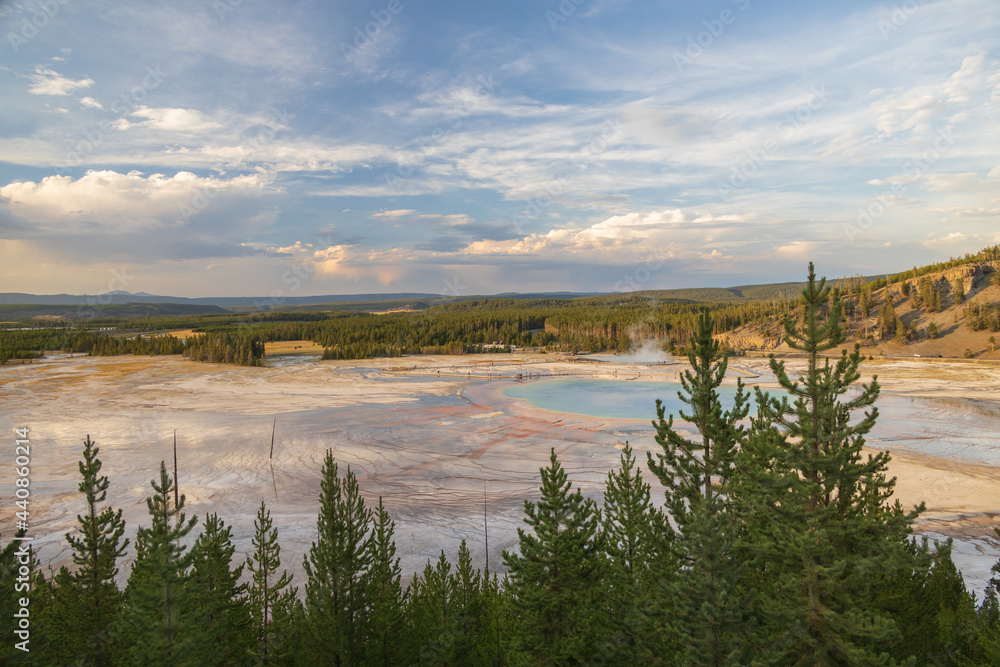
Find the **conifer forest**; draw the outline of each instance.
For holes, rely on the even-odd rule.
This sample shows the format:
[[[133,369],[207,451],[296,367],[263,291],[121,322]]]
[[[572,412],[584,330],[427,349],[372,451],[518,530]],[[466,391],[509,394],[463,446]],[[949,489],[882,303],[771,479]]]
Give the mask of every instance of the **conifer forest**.
[[[303,564],[306,577],[295,581],[282,558],[281,533],[264,501],[256,514],[251,554],[237,553],[225,515],[190,516],[167,461],[148,487],[147,516],[130,543],[112,480],[102,473],[100,436],[81,437],[77,526],[65,536],[73,565],[46,574],[28,543],[6,534],[0,561],[3,663],[31,665],[1000,665],[1000,563],[980,600],[969,593],[950,556],[950,543],[914,538],[912,527],[924,507],[904,507],[892,497],[895,481],[886,474],[890,453],[861,451],[878,418],[879,382],[860,383],[863,357],[845,344],[843,300],[811,271],[797,310],[784,320],[784,342],[805,356],[806,371],[796,377],[773,355],[769,366],[786,394],[781,399],[739,383],[735,401],[724,404],[718,392],[726,373],[728,353],[713,336],[715,312],[697,312],[686,349],[679,415],[667,414],[663,405],[649,406],[660,450],[642,460],[626,445],[618,469],[608,472],[601,504],[574,489],[554,450],[538,478],[540,496],[525,502],[517,548],[504,552],[502,567],[474,563],[465,543],[405,579],[397,557],[393,517],[381,502],[365,502],[359,479],[328,450],[321,470],[314,539]],[[203,338],[185,354],[251,364],[263,354],[257,344],[220,335]],[[129,573],[119,572],[126,553],[136,554]],[[20,599],[30,593],[31,604],[26,626]],[[19,637],[18,629],[30,626],[30,651]],[[666,488],[663,498],[650,489],[654,477]],[[675,418],[689,424],[695,433],[675,429]]]

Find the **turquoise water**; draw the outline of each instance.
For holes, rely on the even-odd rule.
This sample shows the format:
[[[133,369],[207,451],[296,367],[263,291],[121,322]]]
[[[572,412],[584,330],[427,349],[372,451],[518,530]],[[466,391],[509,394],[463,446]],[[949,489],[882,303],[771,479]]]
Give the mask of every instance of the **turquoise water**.
[[[625,381],[581,379],[537,381],[512,386],[503,391],[507,396],[526,400],[533,406],[557,412],[578,414],[602,418],[619,419],[653,420],[656,416],[655,403],[657,397],[663,401],[667,417],[672,413],[679,419],[679,411],[688,407],[676,396],[681,387],[677,382]],[[735,386],[724,385],[718,389],[725,408],[731,407],[736,390]]]

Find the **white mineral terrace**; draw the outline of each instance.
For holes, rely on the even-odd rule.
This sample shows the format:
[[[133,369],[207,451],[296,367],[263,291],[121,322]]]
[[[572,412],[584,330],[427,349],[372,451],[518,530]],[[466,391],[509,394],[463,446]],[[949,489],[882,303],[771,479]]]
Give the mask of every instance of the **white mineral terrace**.
[[[109,501],[124,511],[130,537],[148,518],[145,502],[161,459],[172,468],[172,433],[177,432],[180,486],[190,514],[218,513],[232,528],[238,554],[249,553],[255,510],[266,500],[280,532],[283,564],[302,586],[302,560],[314,538],[321,463],[328,447],[343,467],[354,469],[369,504],[381,497],[396,522],[396,540],[404,574],[412,574],[443,549],[453,559],[460,541],[466,539],[479,566],[484,565],[484,480],[491,569],[502,569],[501,551],[515,547],[525,499],[537,498],[538,469],[547,464],[550,447],[554,447],[574,484],[599,501],[607,473],[618,466],[621,445],[628,439],[641,459],[657,448],[649,421],[605,419],[544,411],[502,394],[518,375],[589,375],[641,382],[677,374],[681,364],[650,368],[613,363],[571,363],[553,355],[516,354],[323,362],[314,356],[269,357],[263,369],[194,363],[177,357],[50,357],[34,363],[0,366],[0,424],[9,441],[0,447],[0,539],[12,536],[14,520],[14,428],[29,427],[31,447],[30,530],[43,563],[54,568],[70,561],[63,533],[73,529],[82,506],[77,467],[83,440],[89,434],[101,448],[100,457],[111,482]],[[898,476],[897,496],[907,508],[923,500],[928,504],[917,532],[956,538],[955,560],[971,587],[981,591],[1000,550],[992,528],[1000,524],[1000,371],[997,367],[925,360],[866,363],[866,378],[877,372],[883,387],[880,422],[868,442],[892,452],[891,474]],[[775,387],[765,361],[738,359],[731,363]],[[268,460],[274,418],[277,428],[272,462]]]

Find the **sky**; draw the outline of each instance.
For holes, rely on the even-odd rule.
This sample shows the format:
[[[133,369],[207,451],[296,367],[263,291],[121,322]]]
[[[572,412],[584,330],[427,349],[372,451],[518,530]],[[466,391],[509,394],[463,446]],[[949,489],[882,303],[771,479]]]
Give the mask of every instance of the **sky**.
[[[250,0],[100,2],[81,0],[0,1],[0,291],[91,294],[114,290],[183,296],[268,296],[408,292],[453,295],[548,291],[604,292],[803,280],[810,260],[828,277],[879,274],[957,256],[1000,241],[1000,4],[993,0],[906,0],[898,3],[626,0],[540,0],[481,3],[417,0],[267,2]]]

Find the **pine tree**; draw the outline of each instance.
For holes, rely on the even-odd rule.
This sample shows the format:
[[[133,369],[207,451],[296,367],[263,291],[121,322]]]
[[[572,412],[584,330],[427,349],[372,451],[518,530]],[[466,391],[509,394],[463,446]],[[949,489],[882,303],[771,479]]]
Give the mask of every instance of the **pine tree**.
[[[1000,558],[992,568],[993,577],[988,581],[983,601],[977,612],[977,642],[976,651],[980,660],[985,664],[1000,664]],[[998,538],[1000,538],[1000,529],[995,529]]]
[[[70,580],[55,581],[55,588],[60,591],[61,604],[68,604],[67,598],[75,598],[76,613],[57,614],[56,624],[77,624],[76,614],[80,614],[85,620],[74,629],[64,625],[57,631],[64,635],[61,643],[64,647],[72,645],[76,651],[74,663],[84,665],[106,664],[112,654],[111,643],[116,632],[114,628],[120,610],[121,594],[115,581],[119,571],[117,562],[125,553],[130,540],[124,538],[125,526],[121,510],[98,506],[106,500],[110,480],[101,474],[102,462],[98,459],[99,449],[88,435],[84,443],[83,458],[78,467],[82,479],[78,488],[84,494],[87,505],[87,513],[77,516],[78,527],[77,534],[68,533],[65,538],[73,550],[73,560],[77,568]],[[67,583],[74,591],[63,590]]]
[[[608,564],[605,585],[610,617],[613,621],[611,641],[616,655],[620,660],[632,663],[647,662],[655,656],[663,656],[667,644],[666,621],[672,616],[670,595],[665,593],[677,576],[675,560],[670,557],[669,537],[672,533],[665,516],[652,504],[650,485],[643,480],[631,447],[626,442],[621,454],[619,470],[609,473],[604,495],[602,531]]]
[[[785,340],[792,348],[806,352],[807,371],[795,382],[787,375],[784,362],[771,358],[771,369],[790,398],[780,400],[758,393],[758,415],[739,462],[739,495],[746,504],[745,517],[757,544],[750,570],[754,572],[755,586],[767,590],[770,639],[765,642],[768,651],[780,662],[808,664],[878,664],[889,657],[886,648],[900,636],[891,615],[879,609],[873,597],[871,578],[899,578],[912,571],[914,565],[908,550],[912,524],[921,509],[905,514],[898,502],[889,506],[895,479],[886,479],[887,451],[863,457],[864,437],[876,423],[879,387],[875,378],[851,399],[841,398],[860,377],[860,346],[849,355],[844,349],[834,365],[820,356],[844,342],[839,302],[824,317],[821,312],[829,292],[824,279],[818,281],[810,263],[808,283],[802,294],[809,308],[803,329],[785,321]],[[853,416],[867,409],[859,420]]]
[[[150,528],[139,527],[136,539],[137,555],[126,591],[125,621],[130,627],[133,643],[128,652],[127,663],[137,665],[170,664],[194,664],[198,662],[197,645],[195,641],[196,619],[191,608],[191,568],[192,555],[181,542],[196,525],[197,516],[188,520],[182,512],[185,502],[185,495],[180,495],[177,504],[173,505],[174,482],[167,474],[165,463],[161,462],[158,479],[150,481],[154,494],[146,500],[151,519]]]
[[[30,617],[38,612],[38,602],[43,603],[39,584],[38,565],[30,541],[19,539],[26,537],[26,528],[15,532],[15,539],[11,540],[0,553],[0,646],[0,654],[5,664],[30,664],[32,656],[30,652],[38,646],[34,643]],[[24,608],[21,604],[21,598],[30,600],[29,606]],[[21,620],[27,614],[28,627],[22,627]]]
[[[281,569],[280,548],[277,529],[273,527],[273,522],[263,501],[255,519],[255,533],[252,543],[254,551],[246,560],[245,567],[251,578],[247,586],[247,597],[252,627],[251,656],[256,664],[264,665],[281,664],[288,655],[288,639],[291,634],[290,626],[294,618],[297,590],[290,587],[292,577]]]
[[[499,666],[508,663],[506,648],[510,643],[509,638],[512,631],[512,604],[508,580],[501,581],[496,573],[484,572],[481,582],[482,611],[477,630],[477,640],[479,664]]]
[[[964,580],[951,558],[952,542],[949,538],[945,543],[936,543],[932,569],[927,576],[919,599],[922,609],[922,618],[914,619],[914,623],[921,631],[912,648],[919,664],[988,664],[975,659],[977,622],[975,600],[966,588]]]
[[[472,566],[472,557],[464,539],[459,546],[457,566],[449,579],[450,594],[454,603],[453,622],[453,660],[448,662],[476,665],[487,664],[492,653],[492,646],[487,642],[485,647],[481,643],[485,621],[485,613],[483,593],[484,574]]]
[[[82,480],[78,488],[85,496],[87,512],[77,516],[78,526],[76,533],[67,533],[66,539],[73,551],[72,558],[77,567],[75,573],[64,567],[42,588],[46,598],[43,631],[35,636],[39,647],[37,653],[43,661],[54,664],[105,665],[112,660],[114,638],[118,635],[116,627],[122,596],[114,580],[118,573],[117,560],[124,555],[129,541],[123,538],[125,527],[120,512],[107,507],[100,510],[99,504],[105,502],[109,483],[107,477],[99,474],[103,465],[97,457],[99,450],[88,436],[84,442],[83,460],[78,464]]]
[[[681,375],[682,391],[677,394],[690,408],[690,414],[680,411],[680,417],[697,428],[700,439],[687,439],[673,428],[673,415],[666,421],[662,401],[657,401],[656,440],[663,450],[655,457],[648,455],[648,465],[666,489],[666,509],[676,527],[671,546],[680,568],[671,590],[675,609],[676,629],[685,639],[680,662],[713,665],[732,664],[746,639],[749,619],[745,600],[741,596],[741,583],[744,567],[737,555],[739,522],[729,497],[736,453],[744,428],[738,424],[748,415],[747,397],[740,379],[733,407],[724,411],[718,390],[724,380],[728,364],[726,356],[712,336],[712,321],[706,309],[699,319],[697,332],[691,339],[690,368]]]
[[[449,659],[453,660],[455,655],[456,625],[456,604],[450,578],[451,566],[442,550],[434,566],[428,561],[422,574],[415,574],[408,590],[407,598],[406,617],[409,623],[408,633],[410,637],[408,663],[426,665],[449,664]]]
[[[570,493],[571,485],[553,449],[550,456],[550,466],[541,469],[541,498],[537,503],[525,501],[525,522],[533,532],[518,528],[519,553],[504,553],[504,562],[508,568],[515,627],[510,659],[513,663],[560,664],[585,661],[598,652],[598,640],[607,624],[601,605],[602,563],[599,555],[602,551],[599,532],[600,513],[592,500],[584,498],[580,492]]]
[[[362,630],[364,626],[365,594],[363,578],[372,561],[373,541],[371,535],[372,512],[366,508],[355,476],[349,468],[343,480],[338,475],[338,466],[333,457],[332,450],[328,450],[323,464],[319,512],[317,522],[318,536],[303,563],[307,577],[305,602],[308,624],[308,642],[311,655],[338,666],[358,664],[363,658]]]
[[[366,664],[386,667],[399,664],[402,647],[401,637],[404,625],[403,609],[404,599],[401,583],[401,571],[393,538],[395,525],[380,498],[374,513],[372,556],[372,563],[365,576],[366,598],[369,604],[366,652]]]
[[[209,514],[192,550],[192,575],[191,586],[193,609],[191,613],[197,615],[198,624],[194,634],[200,659],[204,664],[233,664],[243,662],[250,647],[249,637],[250,631],[248,607],[244,598],[246,586],[239,583],[244,567],[243,563],[232,569],[232,560],[235,550],[232,540],[232,530],[215,514]]]
[[[958,276],[953,281],[952,288],[955,304],[961,304],[965,302],[966,296],[964,285],[964,278]]]

